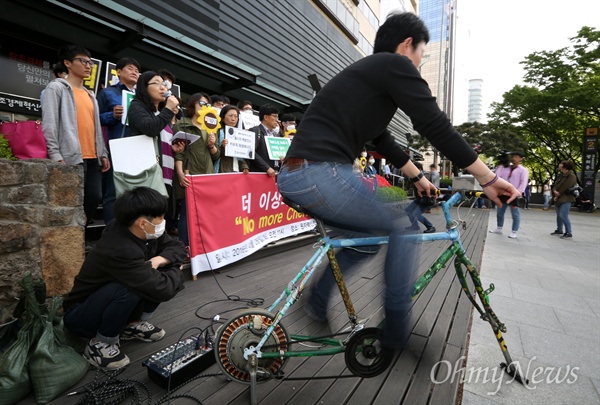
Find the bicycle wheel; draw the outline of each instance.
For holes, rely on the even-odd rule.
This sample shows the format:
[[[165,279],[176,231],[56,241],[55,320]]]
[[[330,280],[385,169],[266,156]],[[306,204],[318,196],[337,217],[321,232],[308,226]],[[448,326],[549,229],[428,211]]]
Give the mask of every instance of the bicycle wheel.
[[[388,368],[393,359],[393,351],[389,351],[382,349],[379,337],[381,330],[377,328],[366,328],[354,334],[346,345],[345,356],[345,361],[348,368],[354,375],[367,378],[374,377],[380,374]]]
[[[257,346],[274,319],[274,314],[262,309],[249,309],[233,313],[230,319],[218,329],[215,338],[215,354],[218,365],[225,374],[240,382],[250,384],[250,374],[246,366],[248,361],[244,358],[244,349]],[[288,350],[288,334],[281,324],[278,324],[268,338],[261,351],[265,353],[275,352],[280,353]],[[275,376],[275,374],[283,368],[287,358],[282,356],[275,358],[259,358],[258,363],[258,382],[263,382]]]

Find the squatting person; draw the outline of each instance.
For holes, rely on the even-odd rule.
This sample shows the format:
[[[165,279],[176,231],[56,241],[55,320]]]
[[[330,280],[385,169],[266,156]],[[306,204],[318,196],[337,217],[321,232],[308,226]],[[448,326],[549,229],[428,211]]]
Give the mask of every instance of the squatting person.
[[[108,224],[100,239],[86,258],[79,273],[75,278],[72,290],[64,301],[64,325],[72,334],[90,339],[83,356],[92,364],[103,369],[117,369],[129,365],[129,359],[119,348],[120,339],[137,339],[148,342],[157,341],[165,335],[165,331],[147,322],[161,302],[171,300],[183,287],[183,278],[180,266],[187,255],[183,243],[165,234],[165,214],[167,210],[167,198],[155,190],[145,187],[140,187],[127,191],[116,199],[114,206],[115,221]]]

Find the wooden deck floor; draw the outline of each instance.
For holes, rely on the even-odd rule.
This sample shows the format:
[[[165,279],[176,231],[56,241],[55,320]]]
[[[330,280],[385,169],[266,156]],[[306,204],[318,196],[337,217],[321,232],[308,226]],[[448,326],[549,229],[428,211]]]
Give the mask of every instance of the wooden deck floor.
[[[453,364],[465,355],[472,308],[461,289],[452,264],[442,269],[417,299],[413,308],[412,330],[407,349],[395,356],[391,367],[375,378],[341,377],[348,375],[343,355],[288,359],[284,369],[286,378],[307,378],[304,380],[282,381],[270,380],[258,386],[258,401],[263,404],[346,404],[350,405],[379,404],[454,404],[459,396],[459,381],[433,385],[430,374],[433,366],[443,359]],[[152,322],[166,330],[167,334],[161,342],[151,343],[125,341],[121,346],[132,362],[118,378],[140,380],[150,388],[153,403],[165,395],[167,391],[150,381],[142,361],[162,349],[195,332],[187,330],[194,327],[207,328],[215,314],[227,319],[228,312],[236,308],[246,308],[245,303],[237,301],[227,301],[224,292],[247,299],[264,298],[264,307],[268,307],[311,255],[313,251],[311,244],[232,265],[215,273],[202,273],[196,282],[187,281],[185,289],[173,300],[160,306]],[[383,282],[382,271],[384,256],[382,251],[348,279],[347,284],[359,318],[370,317],[367,326],[375,326],[382,317],[381,291]],[[222,374],[198,379],[177,389],[173,394],[190,393],[207,405],[246,404],[250,402],[249,386],[227,380]],[[461,231],[461,237],[468,255],[477,266],[480,262],[487,228],[489,210],[460,208],[461,217],[468,216],[468,228]],[[300,333],[312,324],[299,305],[301,299],[284,318],[283,324],[289,334]],[[448,246],[448,242],[432,242],[422,245],[419,271],[423,272],[440,253]],[[344,328],[346,316],[341,300],[336,294],[329,312],[331,330]],[[435,211],[427,216],[439,230],[444,229],[443,216]],[[76,404],[81,395],[59,397],[50,404]],[[95,372],[89,371],[82,381],[68,391],[73,391],[94,379]],[[218,365],[213,365],[203,373],[219,373]],[[19,404],[34,404],[34,399],[30,396]],[[338,378],[310,379],[319,376],[338,376]],[[148,403],[146,395],[141,389],[142,403]]]

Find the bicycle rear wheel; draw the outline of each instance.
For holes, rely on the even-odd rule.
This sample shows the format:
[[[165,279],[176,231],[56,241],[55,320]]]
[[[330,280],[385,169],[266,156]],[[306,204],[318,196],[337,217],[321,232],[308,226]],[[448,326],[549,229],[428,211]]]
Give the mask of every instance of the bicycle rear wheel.
[[[275,317],[272,313],[262,309],[250,309],[236,312],[232,314],[231,318],[218,329],[215,338],[215,354],[218,365],[224,373],[235,380],[250,385],[250,373],[247,365],[248,361],[244,357],[244,350],[251,347],[256,347],[265,334],[267,329],[272,323]],[[258,382],[264,382],[275,376],[284,367],[287,357],[281,357],[274,358],[258,358]],[[286,352],[288,348],[288,334],[281,324],[278,324],[267,339],[261,351],[264,353],[269,352]]]
[[[381,331],[379,328],[365,328],[352,336],[346,346],[345,355],[345,361],[348,368],[354,375],[367,378],[375,377],[385,371],[390,365],[393,359],[393,351],[383,349],[380,339]]]

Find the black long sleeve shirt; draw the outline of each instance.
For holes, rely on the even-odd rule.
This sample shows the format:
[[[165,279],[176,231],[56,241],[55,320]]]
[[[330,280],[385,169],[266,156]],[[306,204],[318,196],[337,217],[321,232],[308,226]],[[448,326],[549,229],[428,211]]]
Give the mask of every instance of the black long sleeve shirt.
[[[445,113],[440,110],[427,84],[409,58],[395,53],[378,53],[364,58],[346,68],[326,84],[313,100],[303,118],[286,157],[322,161],[351,163],[360,153],[365,143],[373,141],[377,151],[399,168],[408,161],[409,157],[386,129],[398,108],[409,116],[416,131],[427,138],[442,154],[461,167],[465,167],[477,160],[477,155],[464,139],[454,129]]]

